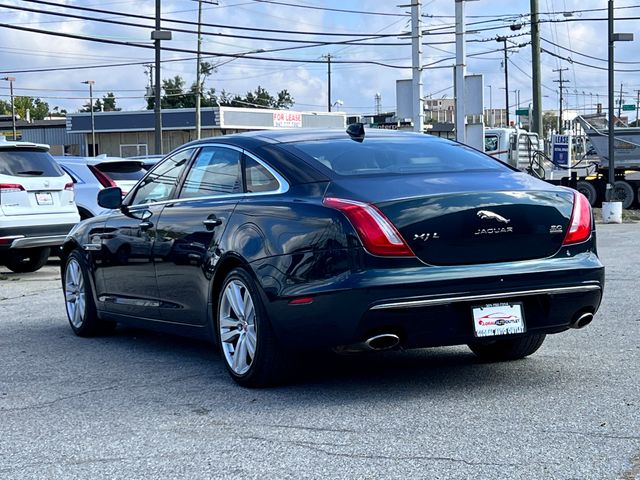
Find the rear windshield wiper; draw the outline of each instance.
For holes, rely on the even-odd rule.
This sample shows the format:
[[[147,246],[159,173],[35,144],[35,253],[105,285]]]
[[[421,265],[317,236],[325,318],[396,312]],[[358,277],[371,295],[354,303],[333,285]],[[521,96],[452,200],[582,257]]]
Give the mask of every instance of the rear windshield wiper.
[[[23,171],[17,172],[17,175],[25,175],[38,176],[43,175],[44,172],[40,170],[29,170],[27,171]]]

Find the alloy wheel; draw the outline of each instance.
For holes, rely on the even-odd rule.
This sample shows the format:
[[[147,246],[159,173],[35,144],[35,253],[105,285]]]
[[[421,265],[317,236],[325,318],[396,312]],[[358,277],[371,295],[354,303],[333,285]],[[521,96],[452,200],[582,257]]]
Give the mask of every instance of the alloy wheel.
[[[256,354],[257,338],[257,331],[255,305],[248,287],[241,280],[233,279],[227,283],[222,293],[222,298],[219,311],[219,334],[221,342],[221,346],[226,362],[236,375],[243,375],[248,372],[252,365]]]
[[[68,316],[72,325],[76,328],[81,328],[84,321],[86,300],[85,302],[85,285],[83,275],[79,263],[75,258],[71,258],[67,265],[65,273],[65,301]]]

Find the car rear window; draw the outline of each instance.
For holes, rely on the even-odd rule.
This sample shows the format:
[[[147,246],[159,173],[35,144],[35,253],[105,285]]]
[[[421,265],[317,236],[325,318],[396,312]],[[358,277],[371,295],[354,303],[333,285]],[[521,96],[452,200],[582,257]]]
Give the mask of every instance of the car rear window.
[[[401,174],[410,173],[440,173],[493,170],[503,170],[508,168],[490,157],[463,145],[448,141],[418,136],[400,136],[396,137],[366,138],[361,144],[348,138],[298,142],[289,144],[283,148],[301,151],[337,174],[345,176]]]
[[[15,176],[59,177],[65,174],[46,150],[21,148],[19,149],[0,149],[0,174]]]
[[[99,170],[111,179],[115,181],[130,180],[136,181],[142,178],[147,173],[141,162],[134,162],[123,161],[117,162],[102,163],[95,166]]]

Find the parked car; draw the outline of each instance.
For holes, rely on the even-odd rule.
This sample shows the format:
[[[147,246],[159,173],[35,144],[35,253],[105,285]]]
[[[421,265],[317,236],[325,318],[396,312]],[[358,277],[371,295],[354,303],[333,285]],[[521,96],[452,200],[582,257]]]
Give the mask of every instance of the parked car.
[[[135,156],[131,157],[127,157],[127,159],[132,160],[139,160],[143,162],[143,167],[146,170],[150,170],[154,166],[161,160],[165,157],[159,154],[151,154],[149,155]]]
[[[311,130],[256,132],[195,141],[178,148],[147,174],[122,200],[120,188],[103,189],[98,202],[113,213],[84,222],[74,229],[64,247],[62,280],[69,322],[76,335],[89,336],[109,331],[119,322],[216,338],[230,376],[241,385],[253,387],[274,383],[287,368],[291,352],[320,348],[354,351],[467,344],[476,355],[487,360],[513,360],[530,355],[542,345],[546,335],[588,325],[600,305],[605,271],[597,256],[595,230],[591,209],[583,194],[533,178],[464,145],[425,135],[377,130],[365,132],[362,126],[350,126],[348,132]]]
[[[7,141],[4,136],[0,136],[0,263],[15,272],[31,272],[40,269],[47,261],[52,247],[59,247],[64,242],[65,236],[80,219],[74,201],[74,185],[71,179],[56,163],[48,152],[50,146],[25,142]]]
[[[58,163],[71,177],[75,185],[76,202],[82,220],[98,215],[106,211],[97,204],[97,194],[101,189],[116,186],[120,187],[125,195],[143,176],[147,170],[143,161],[124,159],[117,157],[109,157],[105,155],[94,157],[60,156],[53,157]]]

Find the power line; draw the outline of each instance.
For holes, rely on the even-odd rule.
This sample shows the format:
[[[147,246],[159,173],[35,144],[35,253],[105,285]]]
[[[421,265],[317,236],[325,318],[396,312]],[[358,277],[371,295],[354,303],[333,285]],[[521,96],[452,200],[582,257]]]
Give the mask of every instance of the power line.
[[[577,55],[583,56],[587,58],[604,62],[609,61],[606,59],[600,58],[580,52],[574,50],[570,48],[557,44],[546,39],[541,37],[542,40],[550,44]],[[640,62],[634,61],[625,61],[615,60],[615,63],[624,64],[640,64]]]
[[[373,36],[377,34],[347,33],[302,31],[274,29],[228,25],[202,22],[201,26],[206,27],[221,28],[233,30],[239,30],[297,35],[334,36],[352,37]],[[44,0],[21,0],[25,2],[51,6],[58,8],[62,8],[110,15],[154,21],[154,17],[140,14],[126,13],[108,10],[72,5],[62,5],[57,3]],[[174,23],[193,26],[197,26],[197,22],[185,20],[172,19],[162,17],[162,22]],[[380,35],[382,37],[396,37],[405,33],[404,32]]]
[[[326,11],[331,11],[335,12],[355,14],[370,15],[384,16],[403,17],[407,17],[411,16],[407,14],[403,14],[380,12],[375,12],[356,10],[340,9],[307,5],[301,4],[293,4],[279,1],[271,0],[253,0],[258,3],[263,3],[287,6],[291,7],[317,10]]]
[[[313,46],[340,45],[346,44],[351,45],[378,46],[394,46],[409,45],[409,43],[359,43],[368,40],[374,40],[383,37],[387,35],[378,35],[360,38],[355,40],[347,40],[334,42],[277,38],[269,37],[260,37],[232,34],[217,32],[200,32],[200,35],[243,39],[278,42],[305,44]],[[35,13],[83,20],[131,27],[148,29],[152,26],[118,20],[109,19],[79,15],[75,14],[40,10],[33,8],[12,5],[0,4],[0,8],[4,8]],[[192,34],[196,35],[198,33],[192,30],[172,27],[166,30],[178,33]]]
[[[62,32],[56,32],[28,27],[20,27],[12,24],[0,23],[0,27],[21,31],[36,33],[58,37],[70,38],[100,43],[150,49],[155,48],[151,45],[100,38]],[[219,52],[202,52],[206,55],[210,56],[236,58],[244,58],[264,61],[298,63],[325,63],[320,60],[271,57],[265,57],[246,54],[234,54]],[[366,64],[398,69],[410,69],[410,66],[393,65],[375,61],[367,60],[340,60],[335,63],[354,64]],[[162,51],[195,54],[195,50],[170,47],[162,47]]]
[[[543,48],[541,48],[541,51],[559,59],[564,60],[572,64],[576,64],[590,68],[604,71],[608,71],[608,67],[602,67],[589,64],[575,60],[569,57],[565,57],[561,56]],[[640,69],[615,69],[615,72],[640,72]]]

